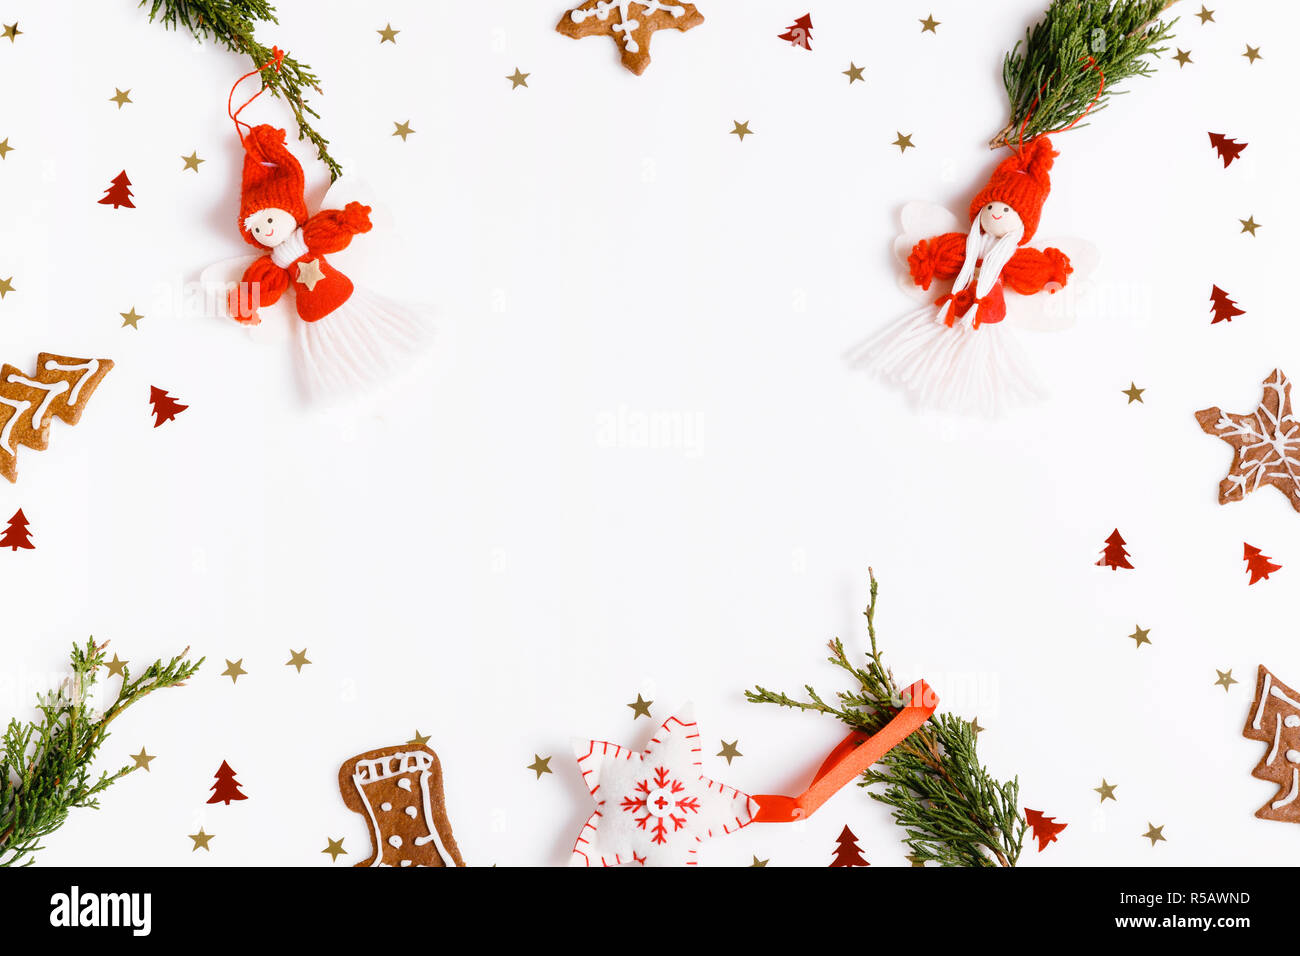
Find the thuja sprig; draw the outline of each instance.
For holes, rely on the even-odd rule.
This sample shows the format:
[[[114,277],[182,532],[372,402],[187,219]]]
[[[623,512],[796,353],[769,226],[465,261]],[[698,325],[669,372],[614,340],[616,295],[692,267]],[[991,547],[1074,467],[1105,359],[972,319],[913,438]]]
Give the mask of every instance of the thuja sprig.
[[[1122,80],[1153,73],[1152,59],[1166,51],[1175,20],[1165,22],[1159,18],[1176,0],[1053,0],[1041,20],[1027,30],[1026,36],[1004,58],[1003,78],[1010,106],[1009,121],[990,142],[991,149],[1016,144],[1022,139],[1026,142],[1041,134],[1061,129],[1104,108]]]
[[[974,734],[968,721],[939,712],[863,774],[859,786],[879,788],[867,791],[871,797],[891,807],[894,820],[902,827],[915,860],[949,866],[1014,866],[1020,854],[1027,825],[1018,808],[1018,777],[1003,783],[992,777],[978,759]],[[858,683],[858,689],[836,692],[836,704],[827,703],[811,685],[805,685],[806,701],[758,686],[745,694],[750,703],[768,703],[828,715],[871,735],[882,729],[904,703],[902,693],[878,646],[874,619],[879,585],[870,570],[870,600],[865,614],[871,647],[863,667],[851,662],[840,639],[831,640],[829,661]]]
[[[124,667],[120,687],[113,701],[101,712],[94,710],[91,692],[97,680],[97,670],[104,665],[107,642],[98,645],[90,638],[84,646],[74,644],[71,653],[71,675],[58,690],[37,698],[38,718],[29,722],[11,719],[0,743],[0,866],[31,863],[42,839],[63,824],[72,808],[98,808],[98,794],[137,768],[133,765],[92,776],[91,768],[98,751],[109,735],[107,728],[125,710],[156,690],[182,685],[204,662],[186,660],[187,649],[167,662],[156,660],[136,678]]]
[[[278,23],[275,6],[265,0],[140,0],[140,7],[149,6],[149,21],[159,19],[167,29],[187,29],[199,40],[212,39],[231,50],[248,56],[255,67],[261,68],[272,59],[272,49],[257,42],[254,32],[257,22]],[[284,99],[295,117],[300,140],[307,139],[316,147],[318,156],[329,170],[331,180],[337,179],[342,173],[341,165],[328,153],[328,141],[311,124],[310,118],[320,119],[319,114],[307,103],[306,92],[309,88],[321,94],[319,78],[308,65],[286,54],[278,70],[269,67],[261,71],[261,81],[274,96]]]

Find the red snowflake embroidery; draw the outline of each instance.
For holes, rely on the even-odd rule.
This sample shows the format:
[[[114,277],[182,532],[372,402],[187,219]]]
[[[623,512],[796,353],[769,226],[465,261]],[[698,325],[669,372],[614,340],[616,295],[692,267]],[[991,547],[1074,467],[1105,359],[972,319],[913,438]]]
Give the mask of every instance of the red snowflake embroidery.
[[[667,844],[669,821],[674,833],[686,826],[688,813],[699,813],[700,803],[698,796],[682,795],[686,789],[685,784],[671,776],[665,767],[656,767],[651,778],[637,783],[633,794],[623,797],[622,810],[635,815],[637,826],[641,829],[648,829],[652,834],[652,843]]]

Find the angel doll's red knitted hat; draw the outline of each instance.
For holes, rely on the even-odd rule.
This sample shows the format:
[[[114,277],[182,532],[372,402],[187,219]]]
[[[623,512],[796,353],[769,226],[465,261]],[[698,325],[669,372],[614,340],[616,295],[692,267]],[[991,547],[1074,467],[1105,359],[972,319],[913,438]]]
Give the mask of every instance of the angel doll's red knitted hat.
[[[290,213],[300,225],[308,219],[304,194],[304,175],[301,165],[287,148],[285,130],[264,124],[252,128],[242,139],[245,152],[241,188],[241,200],[238,227],[245,240],[251,244],[258,245],[244,222],[250,215],[262,209],[277,208]]]
[[[984,206],[996,202],[1004,203],[1016,211],[1024,225],[1024,233],[1019,243],[1028,242],[1037,229],[1043,206],[1050,191],[1050,171],[1057,153],[1046,136],[1040,136],[1022,147],[997,166],[989,182],[972,200],[969,211],[971,222],[975,220]]]

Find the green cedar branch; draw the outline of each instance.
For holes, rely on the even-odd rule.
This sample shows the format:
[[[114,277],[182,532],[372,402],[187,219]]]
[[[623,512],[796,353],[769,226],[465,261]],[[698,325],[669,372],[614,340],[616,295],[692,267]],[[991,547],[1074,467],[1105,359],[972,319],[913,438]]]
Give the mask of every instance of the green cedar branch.
[[[1120,82],[1133,76],[1148,76],[1155,70],[1149,59],[1164,53],[1176,19],[1166,22],[1159,18],[1176,0],[1053,0],[1041,20],[1029,29],[1003,61],[1003,79],[1010,106],[1009,121],[990,142],[990,148],[1018,145],[1024,124],[1023,141],[1069,126],[1087,113],[1093,114],[1105,108]],[[1104,75],[1104,89],[1097,95]]]
[[[96,682],[96,671],[105,664],[106,643],[96,645],[92,637],[84,646],[73,645],[71,656],[72,675],[58,691],[37,698],[38,719],[26,723],[12,718],[0,741],[0,866],[30,865],[42,839],[62,825],[73,807],[98,807],[98,795],[137,767],[128,765],[92,778],[91,766],[108,735],[107,728],[123,711],[158,689],[180,686],[199,669],[204,660],[186,661],[187,648],[168,662],[156,660],[134,679],[125,667],[117,695],[101,714],[93,711],[90,691]]]
[[[939,712],[863,774],[859,786],[880,788],[868,791],[871,797],[891,807],[894,819],[902,828],[915,860],[949,866],[1014,866],[1020,854],[1027,824],[1020,812],[1018,778],[1002,783],[993,778],[978,760],[974,733],[968,721]],[[811,685],[805,685],[806,701],[758,686],[744,694],[751,703],[769,703],[833,716],[856,730],[874,734],[883,728],[903,704],[902,692],[879,650],[874,620],[879,586],[870,569],[870,601],[865,613],[871,648],[864,668],[851,663],[840,639],[831,640],[829,662],[849,674],[860,689],[836,692],[837,704],[827,703]]]
[[[272,59],[272,49],[257,42],[254,32],[257,22],[278,23],[275,6],[265,0],[140,0],[140,7],[148,5],[150,22],[160,18],[165,28],[177,30],[183,27],[200,40],[212,39],[232,51],[247,55],[255,67],[261,68]],[[329,142],[311,124],[311,118],[320,119],[319,115],[307,102],[306,89],[321,93],[319,79],[309,66],[286,54],[278,71],[271,67],[261,70],[261,80],[267,90],[287,103],[297,123],[299,140],[308,139],[316,148],[318,157],[327,166],[332,182],[342,174],[342,167],[328,152]]]

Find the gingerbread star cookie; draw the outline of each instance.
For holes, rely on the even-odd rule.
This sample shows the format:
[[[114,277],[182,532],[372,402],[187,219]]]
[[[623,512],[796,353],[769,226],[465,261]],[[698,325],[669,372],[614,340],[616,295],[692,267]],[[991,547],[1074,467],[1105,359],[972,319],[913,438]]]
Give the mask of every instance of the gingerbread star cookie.
[[[704,19],[693,4],[667,2],[663,0],[588,0],[563,15],[556,28],[560,33],[573,38],[601,35],[611,36],[620,47],[623,66],[640,76],[650,63],[650,37],[656,30],[669,28],[684,32],[702,23]]]
[[[1233,446],[1234,454],[1230,470],[1219,486],[1219,502],[1223,504],[1243,498],[1263,485],[1273,485],[1285,494],[1295,510],[1300,511],[1300,422],[1292,411],[1289,379],[1279,370],[1275,370],[1263,381],[1263,396],[1256,410],[1246,414],[1224,413],[1218,406],[1196,412],[1197,421],[1205,432],[1218,437]]]

